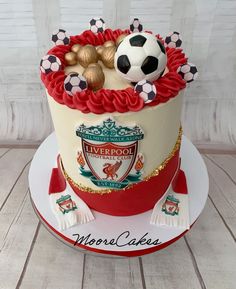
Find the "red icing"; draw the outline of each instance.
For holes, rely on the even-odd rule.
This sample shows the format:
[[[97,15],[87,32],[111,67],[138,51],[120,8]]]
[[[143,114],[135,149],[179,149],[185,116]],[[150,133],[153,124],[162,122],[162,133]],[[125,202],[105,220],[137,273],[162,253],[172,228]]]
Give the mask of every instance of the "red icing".
[[[50,95],[60,104],[64,104],[73,109],[77,109],[85,113],[91,112],[97,114],[102,114],[106,112],[114,112],[116,111],[122,113],[129,111],[139,111],[145,106],[154,106],[166,102],[171,98],[175,97],[181,89],[185,88],[186,83],[176,71],[179,66],[187,62],[187,59],[181,49],[170,48],[166,47],[167,59],[167,65],[169,72],[162,77],[153,82],[155,83],[157,90],[157,97],[152,103],[145,104],[133,88],[129,88],[122,90],[117,90],[101,89],[96,92],[89,90],[78,93],[72,97],[65,92],[64,87],[64,80],[66,76],[64,70],[47,74],[41,73],[41,78]],[[129,30],[115,30],[107,29],[102,33],[95,34],[90,31],[85,31],[80,35],[70,37],[70,45],[61,45],[53,47],[48,53],[57,56],[61,61],[63,70],[65,66],[65,61],[64,57],[65,53],[69,52],[72,46],[77,43],[83,45],[90,44],[95,46],[102,45],[105,41],[110,40],[115,41],[120,34],[126,33],[130,33]],[[159,35],[156,36],[159,40],[163,41]]]
[[[49,189],[49,194],[52,194],[62,192],[66,189],[66,182],[61,172],[58,168],[53,168],[52,171],[50,180]]]
[[[174,181],[172,183],[172,188],[174,192],[181,194],[188,194],[188,190],[186,178],[184,171],[180,169],[177,174]]]
[[[166,191],[175,173],[178,169],[179,157],[179,152],[178,150],[170,160],[165,168],[156,176],[151,177],[148,181],[142,181],[136,184],[132,187],[125,190],[112,190],[112,192],[105,194],[92,193],[80,190],[78,187],[74,186],[72,182],[68,180],[68,182],[74,191],[80,198],[84,200],[89,207],[103,213],[116,216],[126,216],[138,214],[154,208],[155,203],[160,200]],[[182,186],[179,182],[178,187]]]

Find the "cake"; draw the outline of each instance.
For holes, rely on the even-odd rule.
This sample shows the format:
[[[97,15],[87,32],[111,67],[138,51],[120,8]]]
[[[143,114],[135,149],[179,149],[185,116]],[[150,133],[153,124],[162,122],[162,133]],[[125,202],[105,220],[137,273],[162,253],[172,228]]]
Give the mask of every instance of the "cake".
[[[90,28],[79,35],[69,37],[65,31],[60,29],[53,34],[52,39],[55,45],[42,59],[40,64],[42,81],[45,87],[59,149],[58,168],[66,183],[80,199],[91,209],[106,214],[116,216],[128,216],[145,212],[152,209],[164,195],[174,180],[180,167],[180,151],[182,131],[181,124],[181,112],[183,91],[187,83],[193,81],[197,75],[197,70],[195,66],[189,63],[181,47],[182,41],[178,32],[172,32],[164,38],[149,31],[144,33],[139,20],[135,19],[128,30],[118,30],[105,29],[103,19],[94,18],[90,22]],[[66,196],[56,203],[68,204]],[[77,207],[72,205],[69,209]]]

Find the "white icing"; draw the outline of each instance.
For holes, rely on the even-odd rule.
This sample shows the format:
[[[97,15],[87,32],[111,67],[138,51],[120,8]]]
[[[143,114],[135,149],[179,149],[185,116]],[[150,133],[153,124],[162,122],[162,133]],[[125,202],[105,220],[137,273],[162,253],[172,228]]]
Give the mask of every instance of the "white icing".
[[[167,192],[163,197],[163,198],[156,203],[153,209],[150,221],[150,224],[160,226],[166,226],[186,229],[187,231],[190,227],[189,206],[188,194],[184,194],[176,193],[170,188]],[[175,198],[179,200],[179,213],[176,215],[170,215],[164,214],[166,213],[162,211],[162,205],[164,204],[166,199],[168,195],[174,196]]]
[[[92,212],[85,202],[75,194],[68,183],[65,191],[57,193],[50,194],[49,196],[51,209],[53,213],[57,220],[60,231],[66,230],[67,229],[75,225],[80,224],[84,224],[94,220],[94,216],[93,216]],[[69,194],[70,195],[72,199],[75,203],[77,208],[64,214],[60,211],[58,204],[56,203],[57,201],[60,197],[68,195]]]
[[[80,111],[75,109],[71,109],[65,105],[61,105],[48,95],[48,100],[55,129],[60,152],[64,166],[69,176],[77,183],[96,189],[101,189],[93,184],[89,179],[80,175],[76,158],[78,150],[82,150],[81,143],[81,138],[77,137],[75,132],[77,127],[82,123],[88,125],[92,125],[100,124],[109,117],[113,117],[119,124],[126,126],[132,126],[135,124],[139,125],[144,130],[144,139],[139,142],[139,153],[143,154],[145,158],[144,169],[144,177],[151,173],[156,167],[162,163],[172,150],[177,140],[180,124],[182,97],[182,92],[178,96],[166,102],[153,107],[147,107],[138,112],[117,113],[118,112],[99,115],[91,113],[85,114]]]

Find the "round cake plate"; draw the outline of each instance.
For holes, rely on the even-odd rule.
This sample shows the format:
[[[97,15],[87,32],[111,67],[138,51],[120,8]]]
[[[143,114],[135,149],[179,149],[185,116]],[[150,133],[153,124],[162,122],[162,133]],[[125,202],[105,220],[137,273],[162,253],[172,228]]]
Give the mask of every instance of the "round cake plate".
[[[30,167],[29,176],[29,184],[32,203],[35,210],[41,221],[52,234],[60,239],[66,244],[80,250],[86,249],[93,252],[115,256],[139,256],[157,251],[164,248],[177,240],[185,234],[188,230],[173,227],[150,225],[151,210],[141,214],[124,217],[119,217],[102,214],[92,209],[95,220],[86,224],[74,226],[64,231],[60,231],[55,217],[50,207],[48,190],[52,168],[56,166],[56,160],[58,153],[58,148],[55,133],[52,133],[40,146],[35,154]],[[183,135],[180,154],[181,156],[181,167],[184,171],[187,179],[189,197],[190,219],[192,226],[201,213],[205,205],[207,198],[209,186],[209,182],[207,170],[204,162],[200,154],[191,142]]]

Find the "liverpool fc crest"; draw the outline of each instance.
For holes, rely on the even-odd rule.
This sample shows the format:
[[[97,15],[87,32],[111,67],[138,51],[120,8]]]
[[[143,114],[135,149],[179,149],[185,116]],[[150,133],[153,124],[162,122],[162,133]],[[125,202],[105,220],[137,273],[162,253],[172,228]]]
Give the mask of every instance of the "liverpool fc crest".
[[[136,126],[130,127],[119,126],[114,119],[110,118],[105,120],[102,124],[94,126],[86,126],[85,124],[81,124],[76,131],[76,135],[81,138],[82,151],[78,151],[77,160],[81,174],[86,177],[89,177],[94,184],[100,187],[105,187],[121,189],[132,183],[137,182],[141,180],[142,171],[144,159],[142,155],[138,153],[139,141],[143,139],[144,135],[140,127]]]
[[[62,195],[58,200],[57,198],[56,202],[58,205],[60,211],[64,214],[69,213],[71,211],[73,211],[77,209],[76,203],[72,200],[70,195],[68,194],[64,196]]]
[[[165,214],[169,215],[174,216],[179,214],[179,201],[180,203],[179,199],[176,198],[172,195],[168,195],[165,201],[162,206],[162,210]]]

